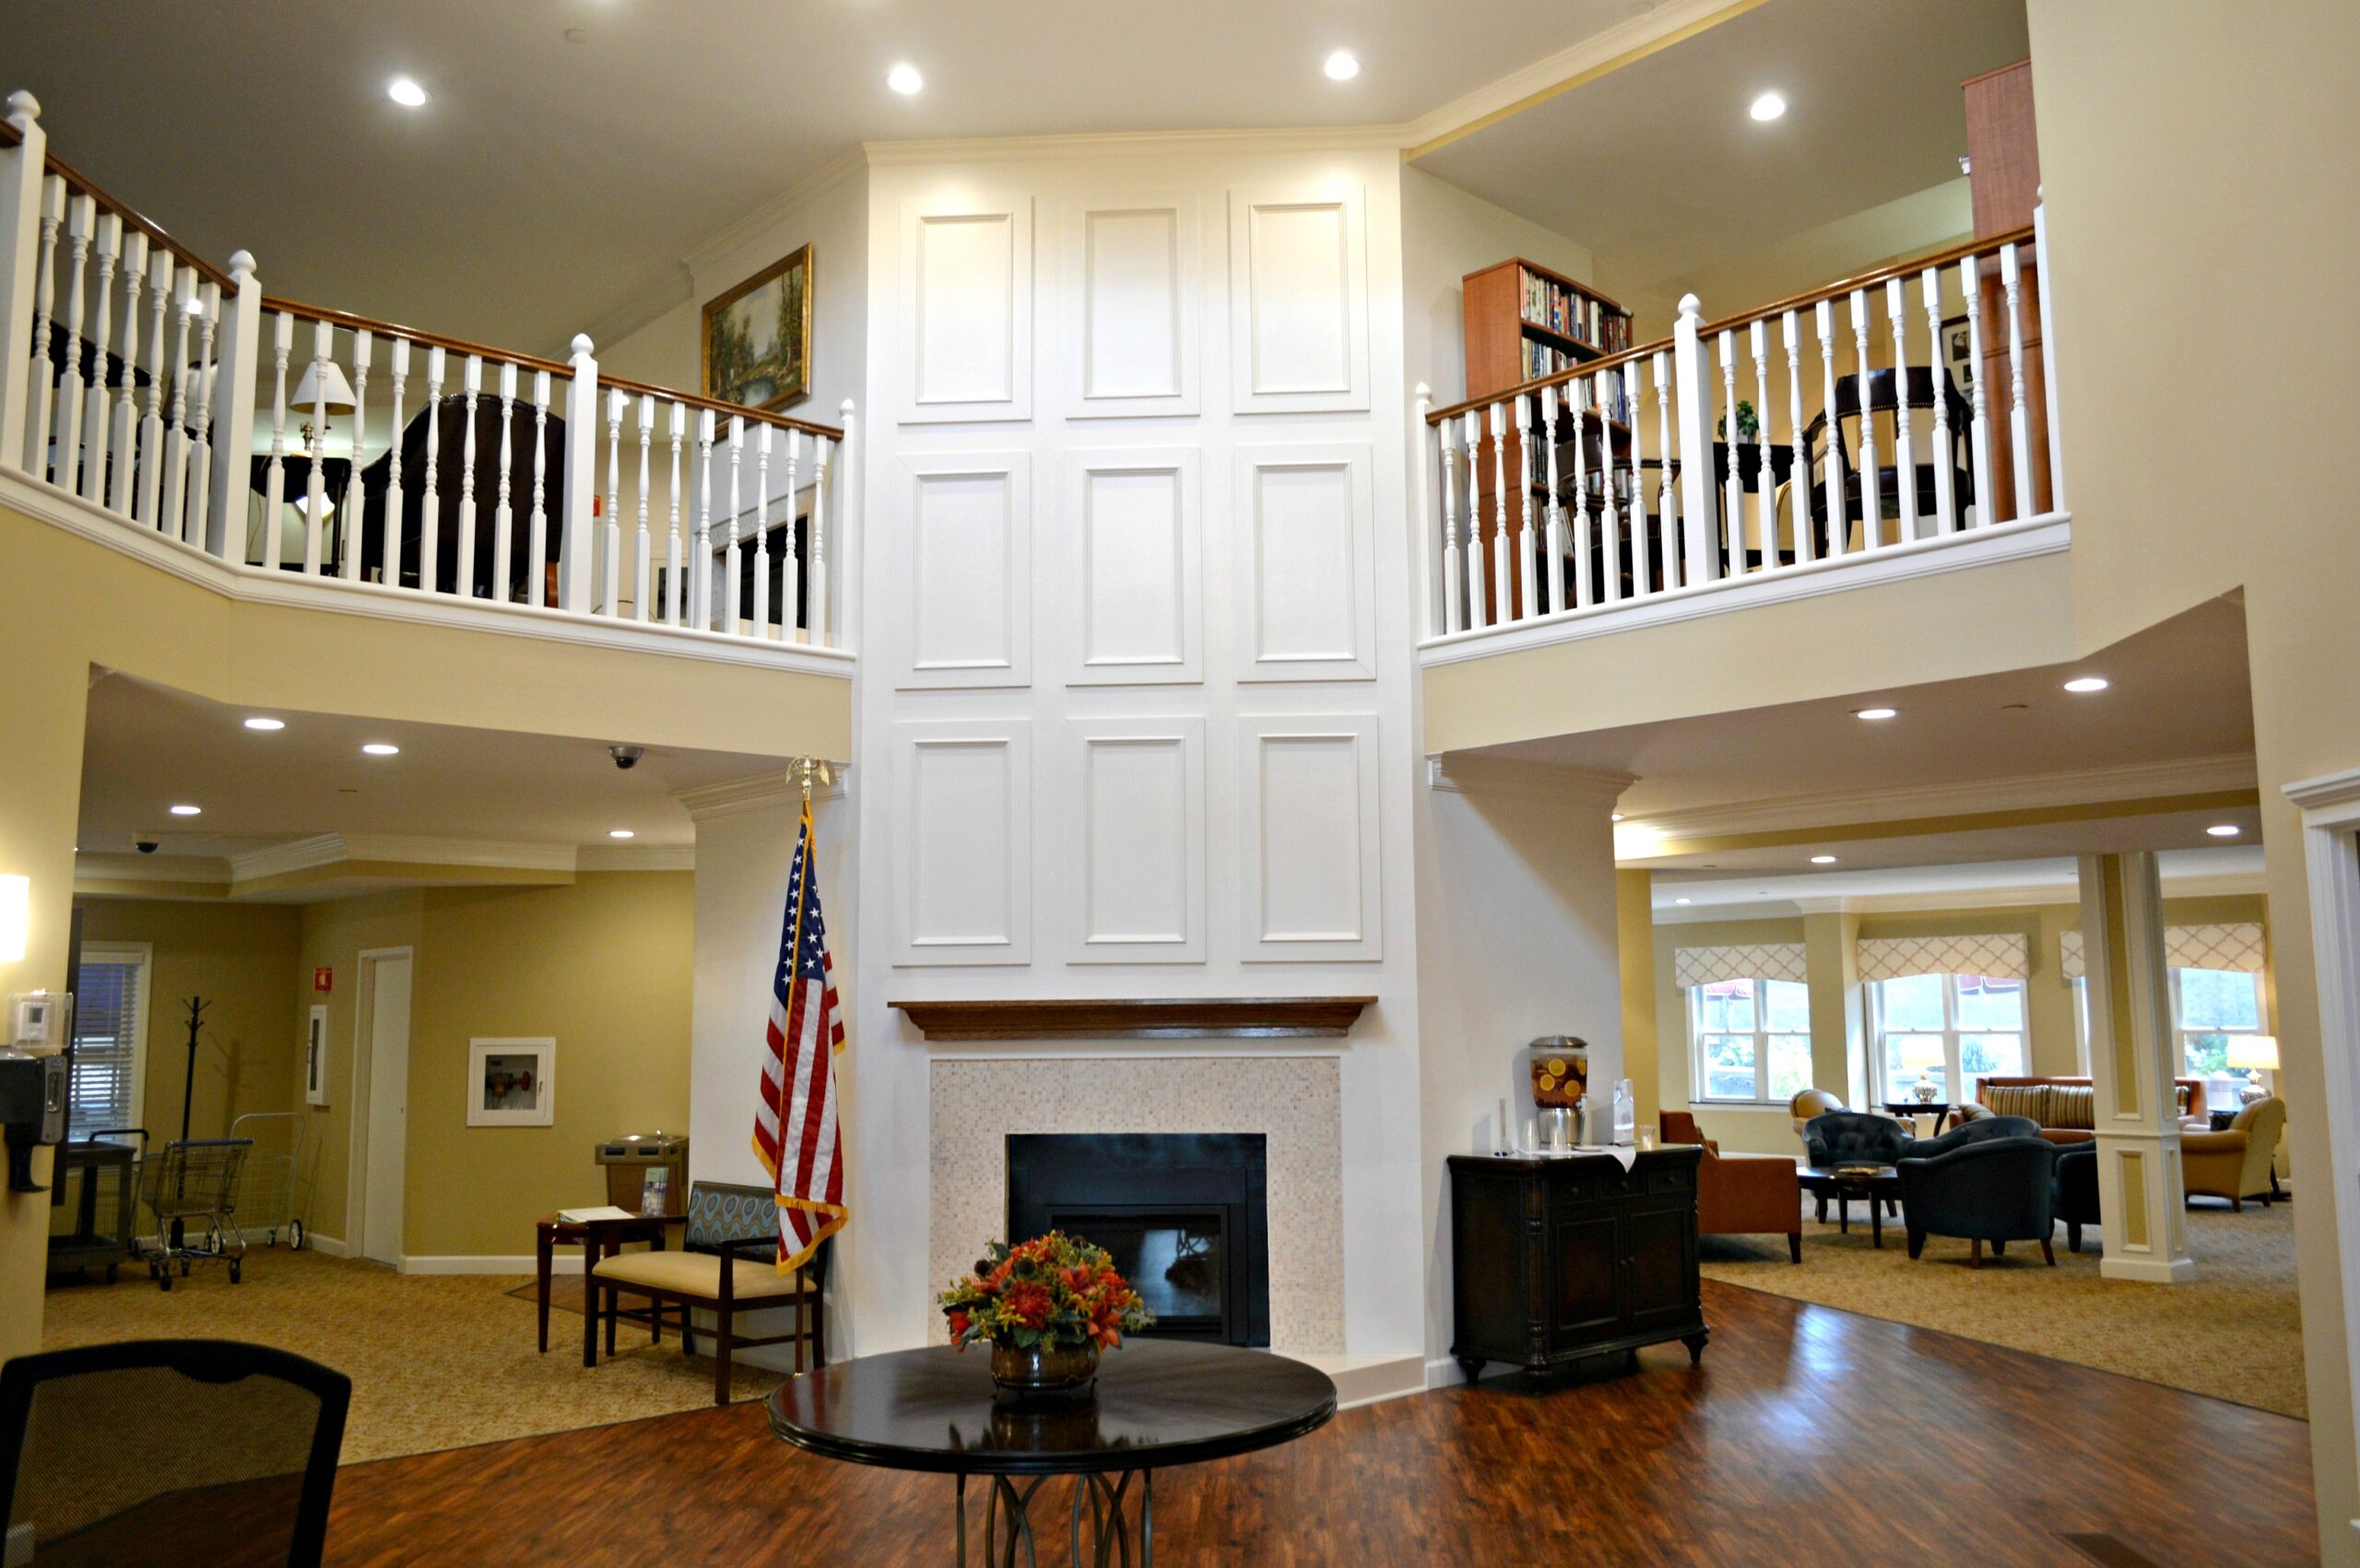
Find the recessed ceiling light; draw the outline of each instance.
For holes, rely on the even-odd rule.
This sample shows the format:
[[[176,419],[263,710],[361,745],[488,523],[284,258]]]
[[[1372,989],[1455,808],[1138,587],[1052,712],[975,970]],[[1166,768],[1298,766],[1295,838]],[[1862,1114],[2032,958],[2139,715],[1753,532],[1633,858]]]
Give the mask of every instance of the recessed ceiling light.
[[[1624,814],[1618,811],[1611,812],[1610,820],[1615,822],[1619,822],[1624,820]]]
[[[2103,677],[2089,676],[2072,678],[2063,683],[2063,690],[2075,693],[2092,693],[2108,689],[2110,682]]]
[[[2206,831],[2209,835],[2223,838],[2239,836],[2242,830],[2237,824],[2222,823],[2209,826]]]
[[[243,726],[251,730],[259,731],[274,731],[282,730],[285,726],[284,721],[277,718],[258,715],[246,718],[243,722]]]
[[[1811,856],[1811,862],[1815,865],[1825,865],[1836,863],[1837,857],[1831,854],[1823,854]]]
[[[1752,119],[1758,122],[1767,122],[1774,121],[1783,116],[1788,107],[1786,100],[1779,93],[1768,92],[1761,95],[1752,104],[1749,112]]]
[[[400,748],[393,743],[364,743],[360,749],[366,755],[384,757],[398,755]]]
[[[202,814],[202,808],[192,804],[174,804],[169,808],[171,814],[183,817],[192,817]]]
[[[1683,897],[1674,899],[1675,904],[1682,905],[1687,905],[1691,903],[1692,900]]]
[[[415,108],[421,107],[428,101],[429,95],[423,88],[414,80],[406,77],[396,77],[388,84],[388,97],[394,101],[406,107]]]
[[[1871,707],[1854,711],[1854,716],[1865,721],[1881,721],[1892,719],[1897,715],[1897,710],[1890,707]]]
[[[1330,53],[1324,62],[1323,68],[1325,75],[1332,80],[1342,81],[1351,79],[1359,74],[1361,67],[1357,59],[1351,52],[1339,49]]]
[[[905,62],[897,64],[891,67],[886,77],[887,84],[892,91],[904,96],[915,95],[924,88],[924,79],[920,72],[913,65]]]
[[[635,837],[634,831],[627,829],[616,829],[608,831],[608,836],[613,839],[621,840],[628,840]]]

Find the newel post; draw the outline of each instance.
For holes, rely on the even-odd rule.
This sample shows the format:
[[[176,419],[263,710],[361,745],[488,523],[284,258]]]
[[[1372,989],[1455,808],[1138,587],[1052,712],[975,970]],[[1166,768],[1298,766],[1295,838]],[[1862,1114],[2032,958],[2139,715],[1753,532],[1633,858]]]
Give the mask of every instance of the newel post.
[[[572,614],[586,615],[592,612],[592,568],[596,554],[596,460],[599,420],[596,364],[592,338],[579,334],[571,341],[572,375],[568,393],[564,454],[564,513],[560,543],[560,607]]]
[[[261,355],[262,292],[251,253],[241,250],[230,257],[230,290],[222,297],[222,318],[211,385],[210,488],[203,548],[213,556],[228,560],[235,539],[238,560],[243,560],[254,443],[257,371]]]
[[[2058,333],[2051,302],[2051,261],[2047,246],[2045,199],[2037,199],[2034,210],[2035,244],[2037,274],[2037,298],[2043,361],[2042,390],[2047,433],[2047,453],[2050,474],[2050,512],[2061,513],[2070,511],[2066,489],[2058,367]],[[2036,190],[2036,199],[2044,195]]]
[[[1701,301],[1691,292],[1680,301],[1674,351],[1674,386],[1681,466],[1680,488],[1682,520],[1683,584],[1693,584],[1717,579],[1720,574],[1717,481],[1714,471],[1713,378],[1701,334]]]
[[[39,214],[45,167],[45,135],[39,123],[40,105],[30,92],[18,91],[6,100],[6,121],[21,137],[15,147],[0,153],[0,467],[23,468],[32,359],[32,333],[39,247]],[[41,346],[46,360],[47,343]]]

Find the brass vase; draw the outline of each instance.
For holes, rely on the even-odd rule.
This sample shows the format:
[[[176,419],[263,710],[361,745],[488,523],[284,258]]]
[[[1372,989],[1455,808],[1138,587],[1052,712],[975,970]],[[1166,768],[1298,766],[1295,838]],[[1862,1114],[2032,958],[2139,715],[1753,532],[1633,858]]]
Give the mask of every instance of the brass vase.
[[[1094,1342],[1085,1341],[1077,1345],[1037,1345],[1030,1348],[995,1342],[991,1350],[991,1368],[995,1384],[1002,1395],[1016,1399],[1070,1399],[1087,1397],[1092,1390],[1101,1351]]]

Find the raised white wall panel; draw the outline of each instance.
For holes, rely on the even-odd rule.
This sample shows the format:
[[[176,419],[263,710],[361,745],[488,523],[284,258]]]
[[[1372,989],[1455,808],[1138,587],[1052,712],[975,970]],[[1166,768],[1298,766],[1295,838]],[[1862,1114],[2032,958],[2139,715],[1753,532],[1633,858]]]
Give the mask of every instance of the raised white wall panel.
[[[1203,962],[1205,956],[1204,720],[1187,718],[1073,719],[1065,810],[1065,918],[1070,962]]]
[[[1198,411],[1198,208],[1192,195],[1161,195],[1146,196],[1075,198],[1065,208],[1063,301],[1068,418],[1076,419],[1191,415]]]
[[[1187,683],[1202,679],[1202,510],[1198,456],[1193,447],[1129,450],[1083,449],[1067,453],[1064,514],[1058,523],[1069,565],[1059,613],[1067,623],[1066,680],[1072,684]]]
[[[902,533],[903,581],[909,595],[909,620],[899,684],[904,688],[1026,686],[1031,681],[1032,528],[1031,456],[1022,453],[978,453],[908,458],[902,465],[906,517]]]
[[[1371,449],[1366,443],[1291,443],[1241,446],[1234,453],[1233,567],[1239,590],[1231,599],[1237,634],[1238,679],[1248,681],[1366,680],[1375,678],[1375,522]]]
[[[1241,956],[1249,961],[1375,961],[1382,959],[1377,723],[1375,715],[1246,716],[1239,720],[1242,929]]]
[[[1361,411],[1370,408],[1365,223],[1361,192],[1356,188],[1230,193],[1230,220],[1233,407],[1237,412]]]
[[[1025,964],[1032,959],[1032,787],[1030,720],[906,722],[894,726],[896,763],[891,781],[896,873],[897,965]]]
[[[1031,198],[1018,197],[998,202],[919,201],[904,206],[903,228],[903,422],[1026,420],[1032,415],[1032,247]]]

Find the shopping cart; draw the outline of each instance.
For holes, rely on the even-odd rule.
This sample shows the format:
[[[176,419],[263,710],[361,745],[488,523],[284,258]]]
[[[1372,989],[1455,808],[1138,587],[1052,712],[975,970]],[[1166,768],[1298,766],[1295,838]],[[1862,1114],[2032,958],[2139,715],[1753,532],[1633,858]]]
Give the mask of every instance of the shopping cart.
[[[242,1138],[173,1140],[145,1162],[142,1200],[156,1217],[156,1237],[144,1255],[151,1275],[166,1291],[171,1290],[173,1263],[184,1278],[195,1260],[226,1260],[231,1283],[240,1283],[245,1242],[234,1220],[240,1176],[253,1140]]]
[[[245,1160],[236,1197],[235,1212],[244,1230],[264,1232],[267,1244],[276,1246],[283,1230],[292,1249],[301,1250],[304,1244],[310,1183],[306,1175],[308,1112],[251,1113],[236,1117],[230,1128],[230,1138],[249,1138],[254,1146]]]

